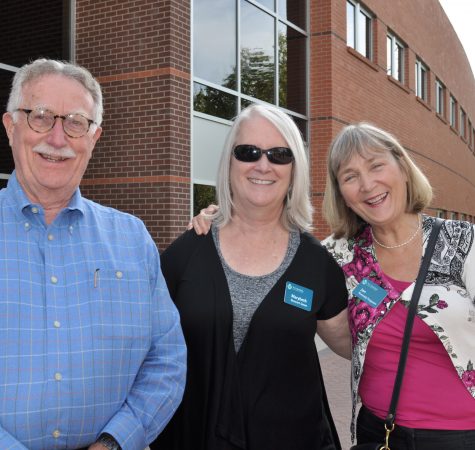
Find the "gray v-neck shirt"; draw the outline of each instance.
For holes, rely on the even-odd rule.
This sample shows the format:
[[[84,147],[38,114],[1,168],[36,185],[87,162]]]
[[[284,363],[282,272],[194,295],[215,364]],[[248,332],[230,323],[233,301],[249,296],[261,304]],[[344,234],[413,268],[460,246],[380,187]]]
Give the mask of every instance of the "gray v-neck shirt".
[[[287,250],[282,262],[276,270],[268,274],[260,276],[251,276],[239,273],[232,269],[226,262],[223,257],[220,247],[218,230],[216,226],[212,226],[212,236],[220,258],[226,277],[231,298],[233,311],[233,328],[234,344],[236,352],[238,352],[244,339],[253,315],[260,304],[288,267],[293,259],[300,243],[300,235],[298,231],[291,231]]]

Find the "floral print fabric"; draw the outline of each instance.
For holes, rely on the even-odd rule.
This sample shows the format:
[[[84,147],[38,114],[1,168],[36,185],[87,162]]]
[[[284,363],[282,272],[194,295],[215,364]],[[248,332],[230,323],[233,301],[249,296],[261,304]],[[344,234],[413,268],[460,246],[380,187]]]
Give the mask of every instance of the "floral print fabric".
[[[418,305],[418,317],[426,322],[439,338],[447,351],[462,382],[475,400],[475,346],[471,337],[475,335],[475,247],[473,242],[475,237],[474,226],[468,222],[444,220]],[[402,293],[398,292],[384,275],[375,255],[371,234],[370,226],[366,225],[354,238],[336,240],[330,235],[323,243],[345,272],[349,298],[348,309],[353,346],[352,365],[352,389],[353,407],[352,436],[355,432],[355,420],[358,397],[358,387],[362,372],[367,347],[375,327],[384,319],[395,303],[399,301],[408,307],[414,287],[414,282]],[[364,279],[367,278],[387,292],[387,297],[376,307],[372,307],[352,294],[355,287]],[[424,252],[431,231],[434,218],[427,216],[423,216]]]

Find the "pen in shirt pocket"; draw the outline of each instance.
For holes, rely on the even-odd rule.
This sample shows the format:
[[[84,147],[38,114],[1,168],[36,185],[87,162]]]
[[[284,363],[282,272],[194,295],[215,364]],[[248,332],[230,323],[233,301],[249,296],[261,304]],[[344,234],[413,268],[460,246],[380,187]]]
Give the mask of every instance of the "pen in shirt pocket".
[[[99,279],[99,273],[100,269],[98,267],[96,270],[95,268],[94,275],[94,288],[97,288],[98,283]]]

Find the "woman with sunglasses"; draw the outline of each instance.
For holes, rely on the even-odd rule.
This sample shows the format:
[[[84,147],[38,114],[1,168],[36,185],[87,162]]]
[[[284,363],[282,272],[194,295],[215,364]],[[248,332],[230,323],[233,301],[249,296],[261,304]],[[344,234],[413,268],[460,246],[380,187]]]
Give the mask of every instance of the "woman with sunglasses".
[[[299,130],[289,116],[273,106],[253,105],[243,110],[235,120],[227,138],[220,162],[217,180],[217,199],[221,208],[213,217],[211,233],[199,237],[192,229],[180,237],[162,254],[162,268],[171,295],[180,311],[183,329],[188,348],[188,374],[183,402],[167,427],[152,445],[150,449],[199,450],[265,449],[280,450],[326,450],[341,449],[327,402],[314,339],[316,331],[335,352],[350,358],[350,338],[347,320],[347,296],[343,273],[330,255],[310,234],[312,211],[309,195],[309,173],[306,152]]]

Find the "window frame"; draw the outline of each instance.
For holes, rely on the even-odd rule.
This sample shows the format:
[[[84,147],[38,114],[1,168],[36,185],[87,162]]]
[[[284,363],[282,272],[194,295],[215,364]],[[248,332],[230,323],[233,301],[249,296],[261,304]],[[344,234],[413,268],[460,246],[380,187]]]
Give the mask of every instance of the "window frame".
[[[454,129],[457,129],[457,101],[453,95],[450,95],[449,102],[449,122],[450,126]]]
[[[461,106],[459,109],[459,133],[461,137],[465,140],[466,138],[466,119],[467,117],[465,112],[463,108]]]
[[[469,147],[472,148],[473,144],[473,133],[472,131],[473,127],[470,118],[467,118],[467,129],[468,137],[467,139]]]
[[[438,79],[437,78],[435,83],[436,87],[435,89],[436,97],[436,113],[440,116],[445,118],[445,95],[446,89],[444,84]]]
[[[271,10],[257,0],[246,0],[244,1],[271,16],[274,22],[274,81],[274,100],[272,104],[291,116],[308,142],[309,131],[310,89],[309,83],[310,75],[310,2],[305,0],[305,18],[304,29],[280,13],[278,4]],[[214,186],[216,182],[215,178],[202,171],[195,161],[203,160],[202,155],[204,147],[206,155],[214,156],[214,148],[220,150],[225,138],[223,130],[232,126],[232,120],[209,112],[205,112],[195,109],[195,84],[210,90],[217,95],[224,94],[235,99],[235,116],[249,103],[268,104],[266,101],[244,94],[242,88],[241,49],[242,45],[241,32],[242,15],[241,0],[232,0],[235,8],[236,36],[235,54],[236,74],[236,87],[232,89],[204,78],[198,77],[195,68],[193,55],[194,45],[196,45],[194,31],[194,10],[197,6],[195,2],[191,2],[191,52],[190,114],[191,120],[191,176],[190,191],[191,195],[190,214],[193,213],[194,203],[195,185]],[[301,90],[301,96],[305,95],[305,105],[300,110],[290,109],[293,105],[282,106],[279,96],[280,71],[279,66],[279,31],[282,25],[287,26],[287,30],[298,33],[305,38],[305,70],[304,75],[305,85]],[[214,144],[211,149],[196,136],[205,129],[213,130],[205,136]],[[216,170],[212,170],[213,175]]]
[[[371,61],[373,60],[373,23],[374,15],[361,5],[360,2],[352,0],[347,0],[347,5],[349,4],[353,6],[354,10],[353,21],[353,34],[352,38],[355,46],[350,45],[348,35],[346,41],[348,47],[352,48],[361,55]],[[358,31],[360,22],[360,14],[366,17],[367,21],[365,24],[365,35],[367,39],[365,43],[366,52],[364,54],[361,50],[359,35]],[[347,35],[348,33],[348,15],[346,18],[346,23]],[[368,29],[366,29],[366,23],[369,24]]]
[[[387,56],[387,74],[401,83],[404,84],[405,80],[405,61],[406,45],[392,32],[388,31],[387,36],[387,41],[390,40],[390,52]],[[396,72],[394,64],[395,58],[395,53],[394,51],[396,47],[399,48],[400,55],[398,63],[398,69]]]
[[[429,99],[428,91],[429,81],[429,70],[427,65],[422,62],[418,57],[415,63],[415,93],[417,97],[427,103]]]

